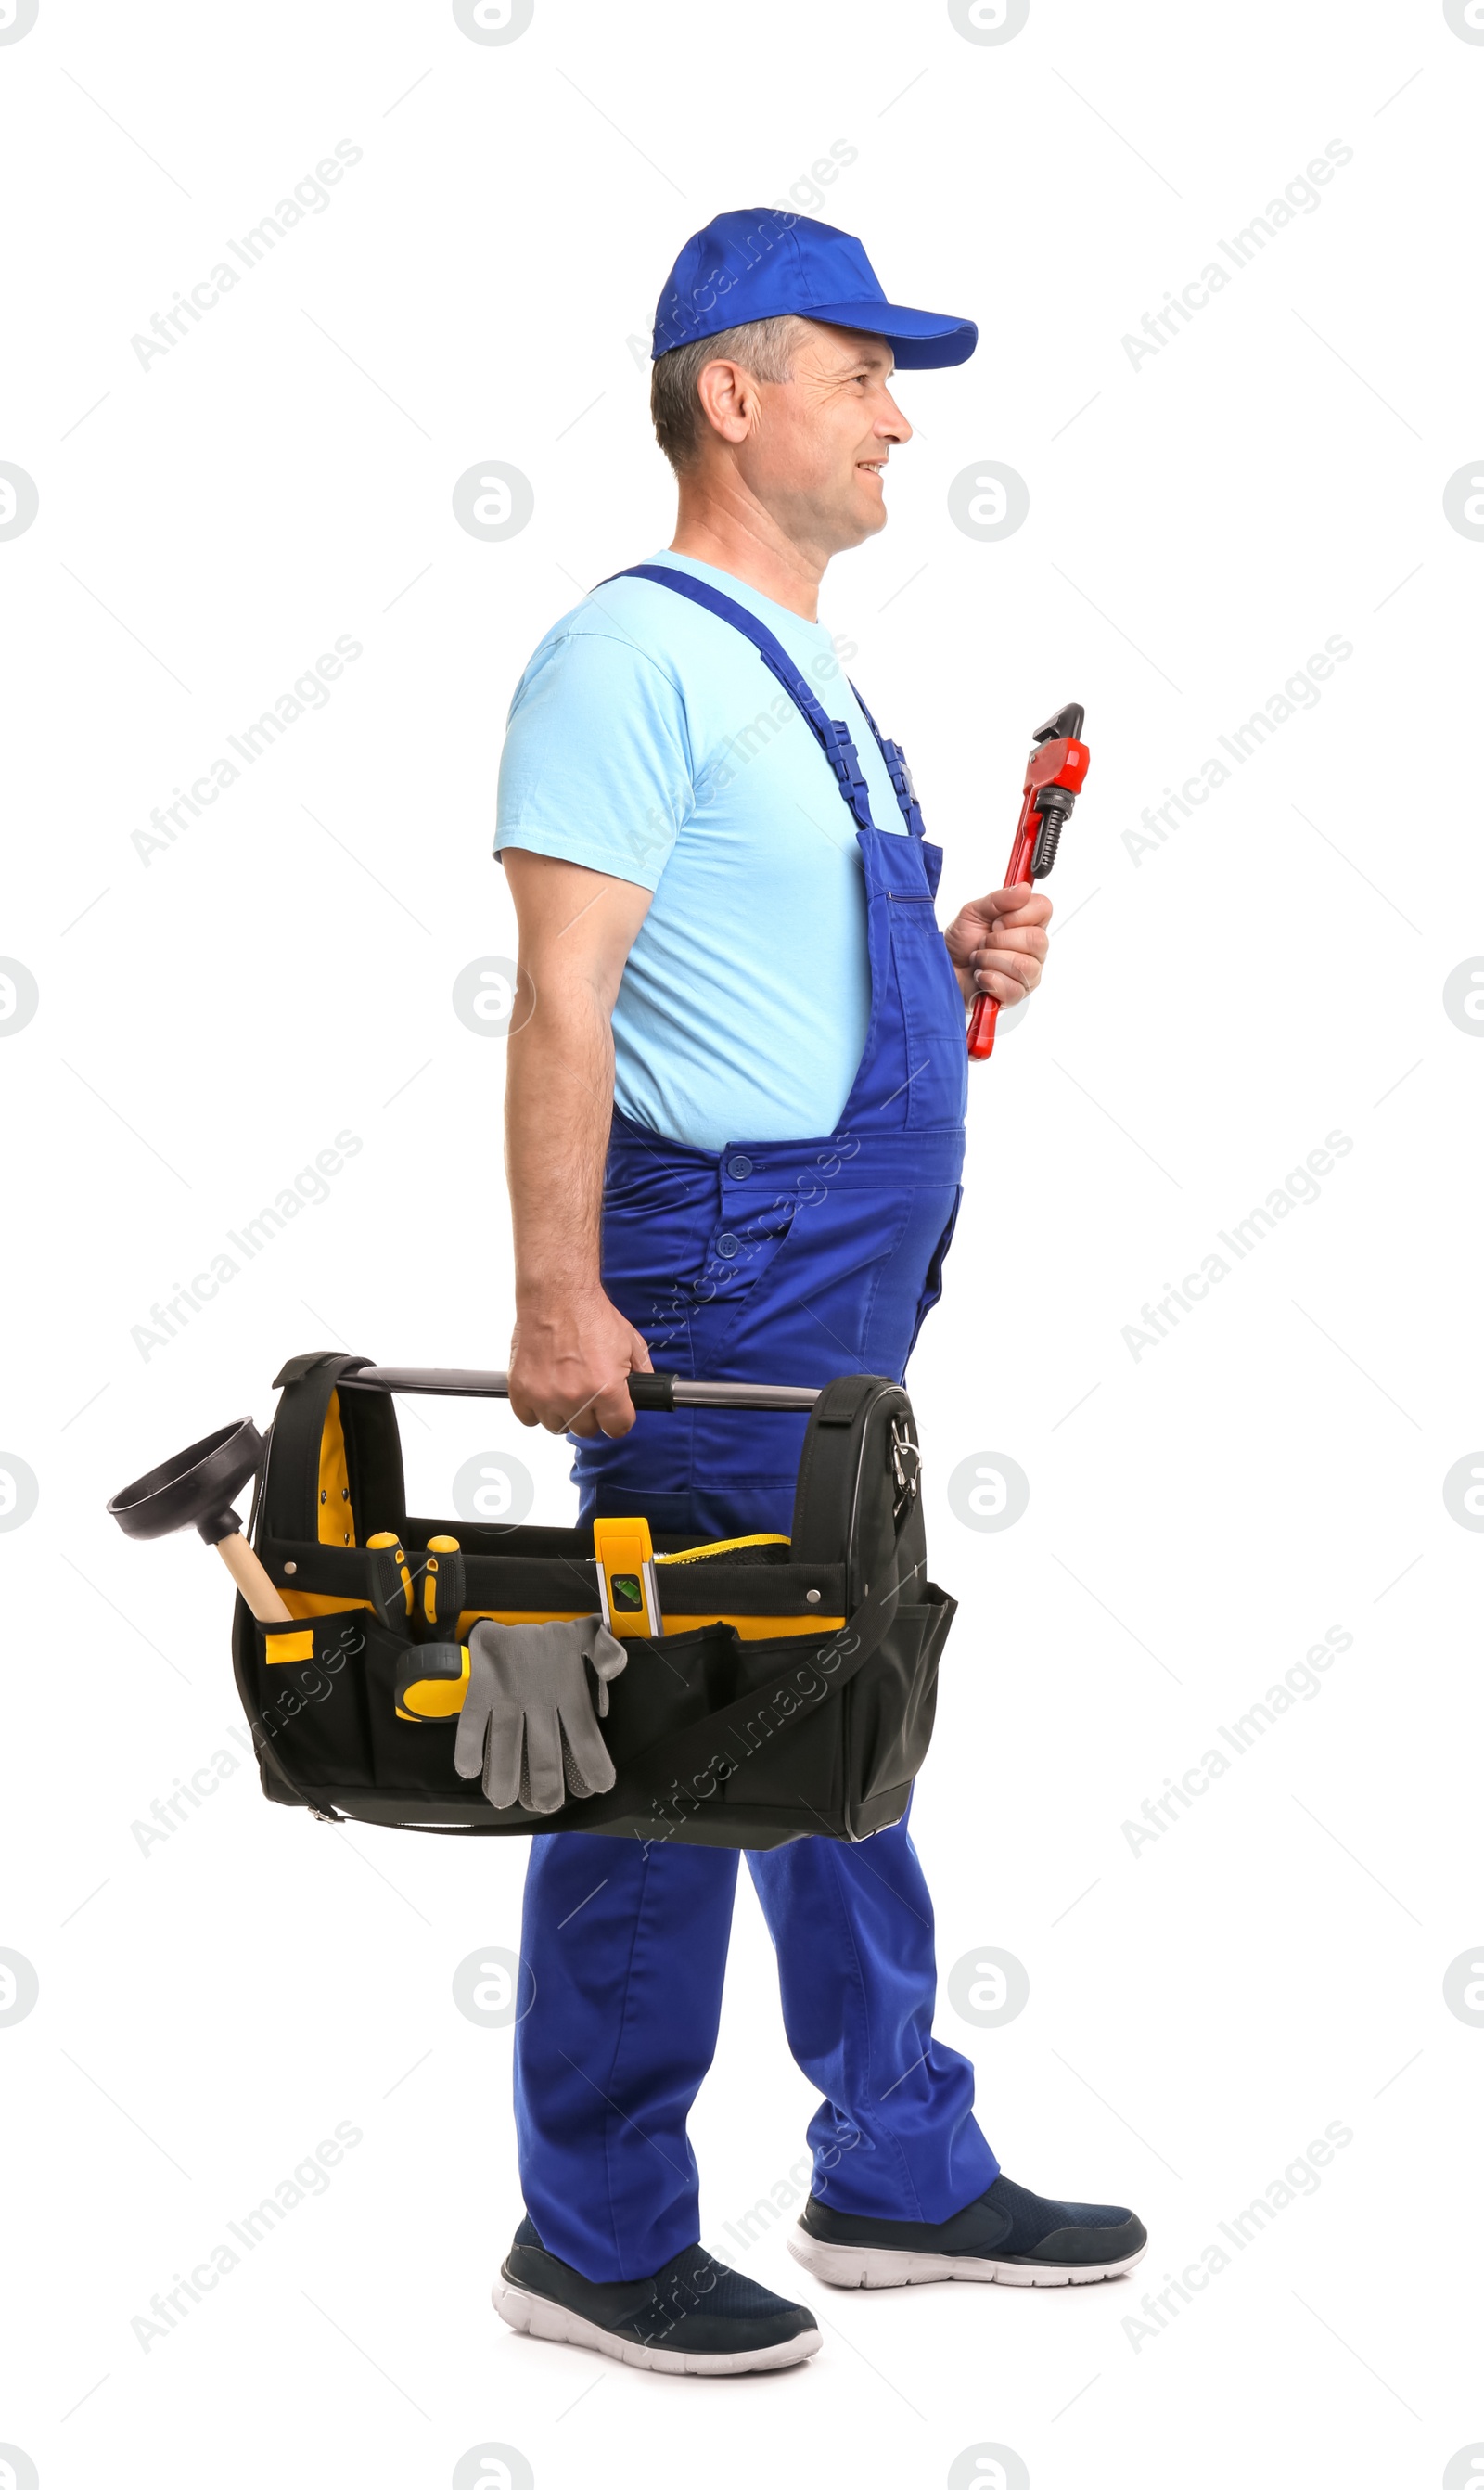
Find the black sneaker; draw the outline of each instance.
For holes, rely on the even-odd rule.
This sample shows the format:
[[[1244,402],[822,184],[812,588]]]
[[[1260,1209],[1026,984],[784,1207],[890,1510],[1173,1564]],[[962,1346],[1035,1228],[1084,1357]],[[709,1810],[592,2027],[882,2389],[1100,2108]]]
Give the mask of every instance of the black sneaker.
[[[1001,2175],[980,2198],[941,2224],[873,2219],[836,2212],[812,2196],[788,2240],[789,2252],[817,2278],[842,2288],[883,2287],[933,2281],[963,2280],[1029,2285],[1070,2284],[1106,2280],[1130,2271],[1146,2252],[1147,2233],[1141,2221],[1127,2209],[1044,2200]]]
[[[495,2307],[509,2326],[533,2337],[580,2346],[644,2369],[690,2375],[726,2375],[785,2367],[805,2360],[820,2348],[821,2337],[811,2310],[785,2300],[719,2262],[698,2244],[680,2253],[652,2277],[629,2282],[595,2284],[545,2249],[528,2215],[522,2221],[492,2295]]]

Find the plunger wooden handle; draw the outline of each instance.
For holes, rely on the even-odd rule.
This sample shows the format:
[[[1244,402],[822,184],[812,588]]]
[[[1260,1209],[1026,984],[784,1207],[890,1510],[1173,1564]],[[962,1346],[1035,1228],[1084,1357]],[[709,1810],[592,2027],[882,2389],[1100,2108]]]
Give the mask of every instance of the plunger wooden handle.
[[[266,1625],[292,1622],[292,1613],[273,1585],[265,1568],[245,1538],[239,1532],[215,1542],[216,1550],[257,1621]]]

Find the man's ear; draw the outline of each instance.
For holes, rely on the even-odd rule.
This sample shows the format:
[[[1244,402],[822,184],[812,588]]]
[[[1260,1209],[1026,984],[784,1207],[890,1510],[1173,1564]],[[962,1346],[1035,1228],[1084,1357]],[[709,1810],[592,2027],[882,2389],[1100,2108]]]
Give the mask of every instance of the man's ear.
[[[748,437],[753,428],[757,405],[757,385],[755,377],[743,364],[720,359],[703,366],[698,380],[698,395],[702,413],[714,431],[723,439],[738,445]]]

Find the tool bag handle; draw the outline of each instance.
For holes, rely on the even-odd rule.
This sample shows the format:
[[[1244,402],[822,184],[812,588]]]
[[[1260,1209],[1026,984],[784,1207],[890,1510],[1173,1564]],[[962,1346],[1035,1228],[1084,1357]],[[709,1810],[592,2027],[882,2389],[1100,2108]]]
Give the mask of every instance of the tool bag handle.
[[[318,1531],[330,1548],[337,1543],[321,1525],[323,1447],[328,1425],[334,1434],[341,1430],[351,1515],[360,1517],[362,1527],[406,1528],[406,1493],[393,1393],[508,1399],[508,1376],[502,1372],[380,1367],[365,1357],[322,1350],[293,1355],[273,1378],[283,1397],[272,1428],[253,1545],[261,1548],[260,1532],[271,1540],[314,1540]],[[810,1412],[821,1396],[814,1388],[728,1381],[699,1382],[669,1374],[634,1374],[627,1379],[636,1409],[672,1409],[689,1406]]]
[[[690,1379],[670,1372],[630,1374],[628,1380],[630,1396],[636,1410],[671,1410],[687,1407],[700,1407],[808,1412],[820,1395],[812,1387],[739,1381]],[[508,1399],[508,1375],[504,1371],[433,1370],[367,1365],[340,1375],[337,1388],[454,1397]]]

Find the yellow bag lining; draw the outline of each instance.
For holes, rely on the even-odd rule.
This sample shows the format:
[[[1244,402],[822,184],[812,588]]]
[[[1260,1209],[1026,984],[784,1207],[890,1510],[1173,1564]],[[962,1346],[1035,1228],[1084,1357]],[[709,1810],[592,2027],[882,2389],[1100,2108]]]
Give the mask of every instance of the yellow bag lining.
[[[666,1614],[666,1634],[685,1633],[719,1623],[732,1626],[742,1640],[771,1640],[804,1635],[836,1632],[846,1622],[842,1615],[753,1615],[724,1614],[715,1611]],[[484,1618],[514,1625],[574,1620],[595,1612],[585,1610],[467,1610],[460,1613],[455,1639],[465,1642],[472,1626]],[[370,1607],[372,1604],[286,1589],[282,1595],[294,1617],[311,1619]],[[309,1660],[313,1655],[312,1628],[302,1635],[266,1634],[264,1655],[271,1664]]]
[[[719,1541],[684,1550],[656,1554],[653,1560],[656,1565],[682,1565],[735,1549],[767,1544],[790,1545],[787,1534],[761,1533]]]
[[[741,1639],[775,1639],[790,1636],[837,1631],[846,1622],[842,1615],[743,1615],[711,1610],[691,1614],[665,1613],[664,1623],[667,1635],[690,1631],[720,1622],[732,1626]],[[570,1621],[595,1613],[591,1608],[576,1611],[487,1610],[460,1612],[456,1638],[466,1640],[471,1626],[486,1617],[507,1624],[518,1624]]]
[[[743,1640],[776,1639],[803,1634],[836,1631],[845,1623],[844,1616],[800,1615],[741,1615],[708,1611],[693,1613],[666,1612],[666,1632],[693,1631],[717,1622],[732,1625]],[[654,1565],[682,1566],[735,1550],[764,1545],[791,1545],[788,1534],[759,1533],[724,1540],[671,1553],[655,1554]]]
[[[337,1393],[331,1392],[322,1432],[319,1458],[318,1539],[323,1545],[355,1546],[355,1521],[351,1503],[344,1433]]]
[[[807,1615],[724,1615],[710,1611],[694,1615],[667,1612],[665,1620],[667,1634],[690,1631],[716,1623],[732,1625],[742,1640],[770,1640],[787,1636],[835,1631],[845,1625],[844,1615],[827,1616],[811,1613]]]
[[[285,1605],[294,1618],[312,1618],[363,1609],[374,1611],[374,1604],[368,1599],[318,1594],[297,1589],[287,1583],[276,1586]]]

